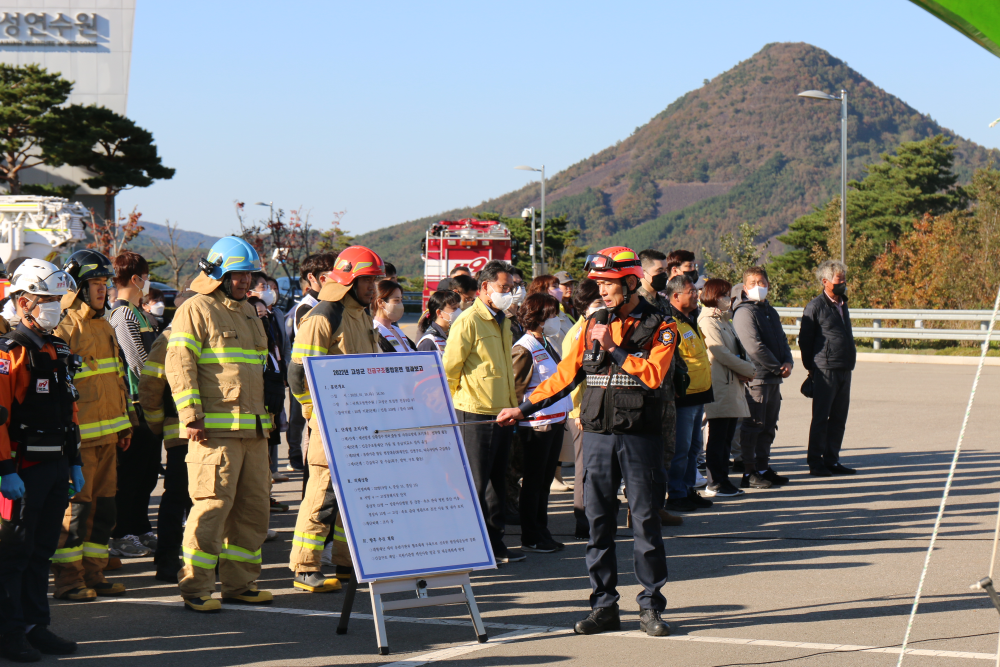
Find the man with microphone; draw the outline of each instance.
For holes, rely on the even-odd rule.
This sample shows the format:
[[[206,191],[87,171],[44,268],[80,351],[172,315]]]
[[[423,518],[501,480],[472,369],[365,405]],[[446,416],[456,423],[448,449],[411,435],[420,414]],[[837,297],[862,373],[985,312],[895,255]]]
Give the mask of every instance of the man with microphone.
[[[582,429],[586,515],[591,529],[586,558],[592,587],[590,616],[574,625],[576,634],[592,634],[620,629],[617,584],[617,560],[614,541],[619,510],[617,493],[621,480],[625,480],[633,520],[635,574],[642,588],[637,597],[641,630],[652,636],[669,636],[671,627],[660,617],[667,603],[660,591],[668,577],[657,506],[665,491],[666,477],[662,464],[662,394],[658,390],[668,371],[677,341],[677,325],[640,297],[638,291],[643,273],[638,255],[627,247],[610,247],[586,258],[587,277],[596,280],[606,309],[597,311],[580,331],[554,374],[539,386],[520,407],[503,409],[496,417],[501,426],[510,425],[566,396],[576,385],[586,382],[580,416]]]

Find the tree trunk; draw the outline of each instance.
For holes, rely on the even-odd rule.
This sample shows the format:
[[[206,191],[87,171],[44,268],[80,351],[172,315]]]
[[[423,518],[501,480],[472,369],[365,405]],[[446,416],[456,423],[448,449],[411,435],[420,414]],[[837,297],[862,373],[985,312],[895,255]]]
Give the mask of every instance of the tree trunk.
[[[114,191],[109,188],[107,188],[104,195],[104,216],[106,222],[115,220],[114,215],[114,205],[115,195]]]

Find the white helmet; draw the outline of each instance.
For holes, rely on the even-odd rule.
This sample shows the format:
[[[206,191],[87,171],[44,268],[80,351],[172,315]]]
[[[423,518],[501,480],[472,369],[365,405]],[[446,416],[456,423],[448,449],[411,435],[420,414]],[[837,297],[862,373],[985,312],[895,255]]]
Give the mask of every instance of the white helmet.
[[[77,292],[77,287],[75,281],[69,274],[50,262],[38,259],[26,259],[16,270],[11,280],[10,293],[26,292],[34,295],[63,296],[70,292]]]

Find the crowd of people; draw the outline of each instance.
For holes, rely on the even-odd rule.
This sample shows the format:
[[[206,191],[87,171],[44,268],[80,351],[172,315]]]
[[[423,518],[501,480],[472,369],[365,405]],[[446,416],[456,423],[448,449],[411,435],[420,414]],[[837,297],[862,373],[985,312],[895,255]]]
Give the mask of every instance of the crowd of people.
[[[574,628],[584,635],[620,627],[614,542],[621,493],[628,497],[627,523],[634,529],[641,629],[654,636],[669,634],[661,588],[668,577],[660,527],[681,525],[680,514],[712,506],[712,499],[788,483],[769,464],[784,380],[792,375],[793,356],[776,311],[767,300],[768,276],[761,266],[746,270],[741,285],[699,277],[693,253],[609,248],[588,257],[581,281],[564,272],[527,279],[518,268],[492,259],[476,275],[460,266],[431,293],[413,341],[398,324],[404,314],[403,293],[391,265],[365,246],[311,255],[301,265],[302,297],[285,313],[279,306],[279,284],[263,271],[255,248],[238,237],[225,237],[212,246],[190,286],[175,297],[169,323],[163,294],[150,287],[148,261],[128,250],[112,259],[92,250],[77,251],[62,267],[32,258],[13,266],[0,332],[0,656],[20,662],[76,651],[76,644],[49,631],[48,574],[54,575],[53,598],[76,602],[126,594],[124,584],[106,578],[124,559],[153,555],[157,579],[177,583],[186,609],[202,613],[219,611],[223,604],[269,605],[274,596],[257,588],[270,514],[290,509],[271,495],[272,484],[300,471],[304,480],[289,562],[294,588],[312,593],[334,592],[352,576],[352,564],[303,368],[303,358],[316,355],[439,351],[495,558],[500,565],[564,549],[549,527],[549,492],[572,490],[576,538],[586,539],[592,613]],[[846,301],[846,266],[831,260],[817,271],[823,290],[806,308],[798,343],[809,376],[801,390],[814,399],[807,459],[812,475],[853,474],[838,460],[847,416],[854,347]],[[150,496],[163,475],[155,532],[149,520]],[[506,525],[520,524],[520,550],[505,545]],[[282,432],[287,442],[287,466],[278,466]],[[560,473],[572,462],[573,482]],[[738,485],[728,479],[731,470],[742,474]]]

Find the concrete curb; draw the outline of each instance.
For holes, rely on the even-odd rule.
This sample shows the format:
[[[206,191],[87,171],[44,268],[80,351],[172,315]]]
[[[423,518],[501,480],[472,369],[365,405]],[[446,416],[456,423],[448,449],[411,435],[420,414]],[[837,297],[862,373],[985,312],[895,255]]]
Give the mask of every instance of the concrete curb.
[[[979,357],[969,357],[933,355],[898,354],[894,353],[857,353],[857,362],[870,362],[887,363],[951,365],[976,366],[979,362]],[[986,357],[984,366],[1000,366],[1000,357]],[[793,358],[801,359],[801,353],[797,350],[792,350]]]

